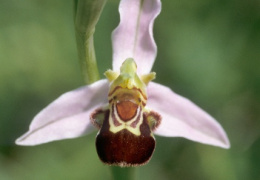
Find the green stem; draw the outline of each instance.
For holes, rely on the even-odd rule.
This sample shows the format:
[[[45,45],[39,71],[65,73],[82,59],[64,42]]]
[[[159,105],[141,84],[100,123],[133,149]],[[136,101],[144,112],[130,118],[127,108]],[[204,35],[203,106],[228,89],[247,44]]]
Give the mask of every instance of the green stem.
[[[99,74],[96,59],[94,45],[94,37],[95,27],[98,21],[104,6],[106,2],[106,0],[75,0],[74,3],[74,17],[76,36],[77,46],[79,57],[81,69],[85,83],[90,84],[98,80],[99,80]]]
[[[76,32],[76,37],[78,49],[80,64],[82,75],[86,84],[90,84],[98,80],[99,80],[99,73],[96,60],[94,45],[93,36],[91,36],[87,38],[86,39],[85,34],[79,33]]]
[[[110,168],[112,173],[113,179],[114,180],[133,180],[137,179],[134,177],[136,176],[135,173],[135,168],[133,167],[125,167],[123,168],[115,166],[111,166]]]

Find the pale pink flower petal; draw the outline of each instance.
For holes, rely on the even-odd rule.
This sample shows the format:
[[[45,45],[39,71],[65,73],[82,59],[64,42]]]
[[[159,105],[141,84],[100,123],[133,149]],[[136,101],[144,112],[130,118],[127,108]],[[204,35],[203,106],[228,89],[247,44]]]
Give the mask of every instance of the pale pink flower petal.
[[[158,128],[154,133],[161,136],[172,137],[183,137],[191,140],[224,148],[229,148],[230,144],[225,132],[219,123],[212,117],[192,102],[189,100],[175,93],[167,87],[156,83],[151,82],[148,86],[148,101],[147,106],[153,110],[158,112],[162,117],[161,123]]]
[[[21,145],[35,145],[49,142],[51,141],[78,137],[90,132],[92,128],[92,124],[90,122],[90,114],[97,108],[107,103],[107,96],[109,85],[108,80],[100,80],[88,86],[85,86],[75,90],[66,93],[62,95],[57,99],[50,104],[35,116],[30,126],[29,131],[22,136],[16,140],[16,144]]]
[[[154,20],[160,12],[161,8],[161,4],[160,0],[122,0],[119,7],[120,17],[120,22],[118,27],[114,31],[112,35],[113,49],[113,70],[118,71],[120,67],[125,59],[130,57],[134,59],[137,64],[138,68],[138,74],[144,74],[149,73],[153,65],[157,52],[157,47],[154,40],[153,35],[153,26]]]

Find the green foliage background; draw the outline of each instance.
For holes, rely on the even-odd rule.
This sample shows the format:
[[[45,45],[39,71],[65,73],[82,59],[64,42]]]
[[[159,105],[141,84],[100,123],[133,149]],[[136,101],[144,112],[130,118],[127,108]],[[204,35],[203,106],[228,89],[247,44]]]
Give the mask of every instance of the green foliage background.
[[[157,74],[156,82],[169,86],[176,92],[189,98],[211,114],[220,122],[226,131],[231,141],[231,149],[226,150],[193,142],[182,138],[169,138],[157,137],[157,146],[153,157],[148,165],[137,168],[137,179],[151,180],[192,179],[221,180],[226,179],[231,180],[260,179],[260,30],[260,4],[258,0],[204,0],[190,1],[162,0],[162,12],[155,22],[154,34],[158,47],[158,55],[153,69]],[[10,180],[83,179],[107,179],[111,177],[109,168],[100,162],[95,151],[95,133],[88,136],[70,140],[59,141],[33,147],[21,147],[14,144],[15,139],[27,130],[31,120],[38,112],[53,100],[63,93],[83,85],[83,80],[81,76],[76,47],[73,17],[73,1],[48,0],[42,1],[38,0],[8,1],[0,0],[0,180]],[[99,69],[103,72],[111,67],[112,48],[110,34],[119,22],[118,7],[119,0],[108,0],[97,26],[95,36],[95,44]]]

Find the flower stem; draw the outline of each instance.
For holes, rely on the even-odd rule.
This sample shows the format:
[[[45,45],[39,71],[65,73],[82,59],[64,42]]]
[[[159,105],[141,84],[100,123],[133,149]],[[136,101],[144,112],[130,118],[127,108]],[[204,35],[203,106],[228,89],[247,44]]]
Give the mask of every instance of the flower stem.
[[[99,73],[96,60],[95,51],[94,47],[93,36],[91,36],[88,38],[85,37],[84,34],[77,33],[76,36],[77,41],[79,58],[80,62],[81,70],[84,80],[86,84],[90,84],[98,80],[99,80]]]
[[[74,17],[76,36],[77,45],[80,63],[81,69],[85,83],[90,84],[98,80],[99,80],[99,73],[96,60],[94,45],[94,37],[95,27],[98,21],[104,6],[106,2],[106,0],[75,0],[74,3]]]
[[[125,167],[123,168],[115,166],[111,166],[110,168],[112,173],[113,179],[114,180],[133,180],[137,179],[135,177],[135,168],[133,167]]]

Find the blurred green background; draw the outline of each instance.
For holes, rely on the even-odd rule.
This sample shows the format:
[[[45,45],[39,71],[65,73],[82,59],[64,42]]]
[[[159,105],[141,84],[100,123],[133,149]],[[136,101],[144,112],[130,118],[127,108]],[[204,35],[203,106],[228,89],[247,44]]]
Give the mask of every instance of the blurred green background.
[[[202,179],[209,180],[239,180],[260,179],[260,45],[260,4],[258,0],[199,0],[195,1],[185,0],[162,0],[162,12],[155,22],[154,34],[158,47],[158,55],[153,70],[158,73],[155,81],[171,87],[174,91],[190,99],[214,116],[219,121],[226,131],[231,141],[231,149],[227,150],[197,143],[181,138],[167,138],[157,137],[157,147],[152,159],[148,165],[137,168],[137,177],[141,180]],[[89,136],[31,147],[21,147],[14,144],[15,139],[27,130],[33,116],[53,100],[63,93],[83,85],[77,54],[73,18],[73,2],[57,0],[26,0],[20,1],[10,0],[6,1],[0,0],[0,179],[6,180],[85,179],[107,179],[111,178],[109,167],[101,164],[95,151],[95,133]],[[111,67],[112,48],[110,34],[119,22],[118,7],[119,0],[108,0],[96,29],[95,44],[99,68],[101,73]]]

